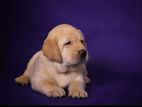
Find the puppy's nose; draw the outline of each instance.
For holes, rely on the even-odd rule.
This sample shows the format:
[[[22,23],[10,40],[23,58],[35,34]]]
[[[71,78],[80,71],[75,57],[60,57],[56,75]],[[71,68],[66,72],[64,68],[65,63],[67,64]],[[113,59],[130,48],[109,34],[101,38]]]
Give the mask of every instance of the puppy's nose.
[[[81,57],[82,58],[86,57],[87,52],[85,52],[87,51],[83,49],[79,51],[79,53]]]

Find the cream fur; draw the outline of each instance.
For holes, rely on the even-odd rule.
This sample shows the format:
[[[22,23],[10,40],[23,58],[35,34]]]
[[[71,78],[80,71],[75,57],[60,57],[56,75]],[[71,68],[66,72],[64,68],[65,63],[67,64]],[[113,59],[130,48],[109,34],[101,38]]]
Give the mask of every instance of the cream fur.
[[[80,30],[77,29],[70,25],[66,24],[61,24],[52,29],[49,33],[47,38],[45,39],[42,50],[41,50],[34,54],[32,58],[30,60],[24,73],[20,76],[15,79],[16,82],[21,84],[24,85],[29,83],[30,81],[33,90],[37,91],[46,95],[49,97],[60,97],[65,95],[65,92],[63,88],[68,87],[69,92],[69,96],[80,98],[83,98],[88,96],[87,92],[85,91],[86,83],[90,82],[90,80],[87,76],[87,72],[85,64],[85,62],[81,63],[79,63],[80,59],[79,58],[78,51],[84,48],[87,52],[85,41],[84,41],[83,45],[80,41],[80,40],[84,40],[83,36]],[[73,42],[69,45],[67,46],[63,44],[69,41]],[[88,53],[86,59],[87,62],[88,57]]]

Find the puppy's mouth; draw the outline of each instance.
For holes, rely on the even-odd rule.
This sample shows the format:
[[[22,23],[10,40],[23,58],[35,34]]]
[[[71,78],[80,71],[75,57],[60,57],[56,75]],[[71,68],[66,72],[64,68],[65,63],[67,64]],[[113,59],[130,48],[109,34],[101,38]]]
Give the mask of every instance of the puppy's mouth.
[[[81,64],[78,63],[76,64],[65,64],[65,66],[69,68],[72,67],[77,67]]]
[[[65,62],[64,63],[65,66],[68,67],[74,67],[74,68],[79,66],[84,63],[85,63],[85,59],[84,58],[82,59],[81,57],[80,61],[74,64],[69,63]]]
[[[87,60],[87,53],[88,52],[84,51],[82,52],[78,55],[76,56],[75,61],[68,60],[64,59],[66,60],[63,59],[63,65],[67,67],[71,67],[69,68],[73,67],[74,68],[80,66],[80,65],[85,63]],[[73,58],[72,57],[72,59],[73,59]]]

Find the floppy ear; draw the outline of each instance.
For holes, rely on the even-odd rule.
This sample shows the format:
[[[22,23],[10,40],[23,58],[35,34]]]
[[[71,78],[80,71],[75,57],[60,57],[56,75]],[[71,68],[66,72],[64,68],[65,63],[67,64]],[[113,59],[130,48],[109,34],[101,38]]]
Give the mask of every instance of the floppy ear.
[[[44,42],[42,49],[43,54],[50,60],[53,61],[61,63],[62,61],[62,59],[59,48],[57,44],[57,41],[55,41],[55,38],[47,38]]]
[[[84,39],[84,35],[80,29],[78,29],[78,31],[83,37]],[[85,40],[85,38],[83,44],[86,49],[87,47]]]

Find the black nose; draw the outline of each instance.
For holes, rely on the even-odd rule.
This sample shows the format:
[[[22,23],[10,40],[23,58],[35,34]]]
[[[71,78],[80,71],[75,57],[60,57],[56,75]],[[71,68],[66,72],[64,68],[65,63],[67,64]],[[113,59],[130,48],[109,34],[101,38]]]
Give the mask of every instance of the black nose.
[[[87,57],[86,56],[87,52],[85,52],[87,51],[83,49],[79,51],[81,58]]]

